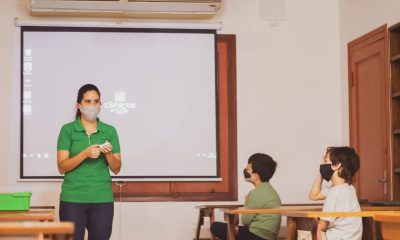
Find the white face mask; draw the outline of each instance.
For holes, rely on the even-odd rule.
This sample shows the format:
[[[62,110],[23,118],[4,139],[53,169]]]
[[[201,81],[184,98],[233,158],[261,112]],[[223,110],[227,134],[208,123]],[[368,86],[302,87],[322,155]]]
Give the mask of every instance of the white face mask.
[[[92,122],[96,120],[97,120],[98,115],[100,111],[100,107],[98,106],[81,106],[80,109],[81,112],[84,117],[87,121]]]

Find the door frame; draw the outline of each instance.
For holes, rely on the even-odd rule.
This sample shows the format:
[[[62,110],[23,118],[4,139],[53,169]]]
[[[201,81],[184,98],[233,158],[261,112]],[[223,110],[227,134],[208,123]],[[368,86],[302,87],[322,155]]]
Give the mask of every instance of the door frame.
[[[385,90],[384,95],[386,103],[386,113],[385,117],[386,127],[384,130],[386,138],[386,145],[384,151],[384,155],[386,159],[383,164],[387,172],[387,189],[390,200],[393,200],[393,193],[392,189],[393,175],[392,157],[391,134],[391,123],[390,119],[391,113],[391,109],[389,75],[388,41],[388,28],[386,23],[376,29],[348,43],[347,49],[348,57],[348,84],[349,106],[349,128],[350,146],[354,148],[359,153],[359,142],[358,135],[359,129],[357,124],[358,120],[358,116],[356,111],[354,110],[358,108],[358,103],[355,98],[358,94],[357,89],[353,87],[355,83],[354,74],[352,71],[352,61],[351,56],[353,56],[353,52],[366,47],[373,43],[383,39],[384,43],[384,69],[385,79],[384,86]],[[355,177],[355,185],[358,197],[361,197],[360,172],[359,170]]]

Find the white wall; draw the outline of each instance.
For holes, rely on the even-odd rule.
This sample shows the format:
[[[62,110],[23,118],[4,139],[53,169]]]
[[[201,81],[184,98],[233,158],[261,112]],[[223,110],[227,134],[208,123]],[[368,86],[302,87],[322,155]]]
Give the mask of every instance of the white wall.
[[[327,146],[347,144],[347,122],[343,120],[348,116],[343,102],[347,101],[340,78],[339,15],[338,1],[302,0],[287,0],[288,19],[277,27],[271,28],[257,18],[257,0],[228,0],[220,14],[210,21],[223,21],[223,33],[232,33],[237,35],[237,58],[238,144],[239,200],[252,188],[240,178],[248,157],[255,152],[266,152],[278,161],[278,169],[272,181],[285,203],[298,203],[308,202],[307,197],[310,186],[318,170],[321,157]],[[0,5],[1,12],[0,19],[0,109],[2,120],[0,127],[0,151],[2,155],[0,162],[0,191],[22,191],[27,190],[33,192],[32,205],[58,205],[58,197],[60,190],[60,183],[18,183],[19,137],[18,58],[19,41],[13,21],[15,17],[29,18],[19,0],[1,0]],[[116,204],[115,222],[113,239],[155,239],[185,240],[193,238],[197,215],[194,206],[204,204],[204,202],[149,202]],[[49,113],[49,118],[52,111],[60,111],[64,109],[52,109]]]
[[[348,117],[348,69],[347,48],[347,44],[351,41],[387,23],[389,27],[394,24],[400,22],[400,1],[396,0],[339,0],[340,16],[339,15],[340,27],[340,47],[341,55],[340,59],[341,69],[342,95],[343,103],[342,101],[343,117],[343,134],[347,134],[349,130]]]

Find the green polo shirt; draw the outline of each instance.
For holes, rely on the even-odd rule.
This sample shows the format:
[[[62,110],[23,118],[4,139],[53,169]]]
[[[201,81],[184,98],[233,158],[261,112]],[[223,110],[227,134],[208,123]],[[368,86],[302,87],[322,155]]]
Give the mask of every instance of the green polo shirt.
[[[65,202],[88,203],[96,203],[113,202],[113,197],[110,172],[108,166],[105,156],[102,152],[97,159],[87,158],[78,166],[65,174],[60,199]],[[98,131],[88,136],[79,118],[78,119],[70,123],[64,125],[61,129],[58,139],[57,146],[57,150],[64,150],[69,151],[71,158],[87,148],[89,146],[95,144],[101,144],[108,141],[113,145],[112,153],[120,153],[120,147],[117,133],[114,127],[98,120],[97,130]]]
[[[242,223],[249,226],[249,231],[258,236],[264,239],[276,239],[279,232],[281,221],[281,214],[242,214],[241,217]],[[281,205],[281,201],[279,195],[269,182],[263,182],[253,190],[249,192],[247,201],[244,207],[249,208],[255,208],[259,209],[264,208],[272,208],[277,207]]]

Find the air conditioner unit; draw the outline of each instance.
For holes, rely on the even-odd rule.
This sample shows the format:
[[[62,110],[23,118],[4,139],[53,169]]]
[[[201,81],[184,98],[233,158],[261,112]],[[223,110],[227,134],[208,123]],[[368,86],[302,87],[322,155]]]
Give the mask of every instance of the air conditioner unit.
[[[220,8],[223,0],[27,0],[27,7],[32,16],[73,16],[116,17],[156,18],[209,18],[215,15]]]

